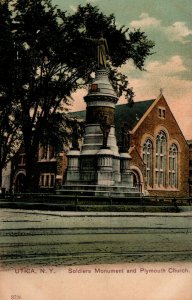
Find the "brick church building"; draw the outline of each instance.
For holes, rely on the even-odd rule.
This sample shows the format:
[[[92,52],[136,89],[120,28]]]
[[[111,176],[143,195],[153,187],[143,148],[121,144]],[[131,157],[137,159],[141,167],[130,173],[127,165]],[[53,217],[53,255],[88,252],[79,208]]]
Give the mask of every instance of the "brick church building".
[[[137,102],[131,113],[129,114],[132,121],[131,132],[131,141],[130,154],[132,158],[131,164],[131,168],[134,174],[135,182],[140,182],[142,186],[142,191],[147,193],[145,194],[161,196],[188,196],[189,160],[189,151],[187,143],[169,107],[163,95],[160,95],[157,99],[141,102]]]
[[[117,105],[115,112],[115,121],[117,141],[120,146],[121,138],[121,128],[126,123],[129,129],[130,143],[129,152],[132,158],[131,163],[131,170],[133,174],[134,181],[134,185],[139,186],[141,191],[146,195],[167,196],[175,197],[180,196],[188,196],[189,190],[189,147],[165,99],[162,94],[156,99],[136,102],[131,106],[128,104]],[[38,155],[37,168],[37,191],[50,191],[58,188],[64,183],[66,164],[66,156],[64,152],[58,154],[54,153],[54,148],[47,144],[44,148],[40,147]],[[12,181],[15,191],[22,191],[24,185],[25,171],[25,163],[24,159],[25,155],[20,152],[13,165],[12,172]],[[85,119],[85,111],[81,111],[72,114],[77,119]]]

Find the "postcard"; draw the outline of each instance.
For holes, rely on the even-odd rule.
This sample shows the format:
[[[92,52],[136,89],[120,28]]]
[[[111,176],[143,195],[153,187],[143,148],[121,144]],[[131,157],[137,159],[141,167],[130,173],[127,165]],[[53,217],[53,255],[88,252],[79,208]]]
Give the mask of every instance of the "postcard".
[[[192,157],[191,54],[192,32],[190,13],[191,5],[190,0],[170,0],[166,2],[154,0],[110,0],[106,1],[94,0],[54,0],[12,1],[4,0],[0,5],[0,14],[2,20],[0,38],[3,42],[0,49],[0,169],[0,300],[62,299],[67,300],[188,300],[192,299],[192,242],[191,235],[192,205]]]

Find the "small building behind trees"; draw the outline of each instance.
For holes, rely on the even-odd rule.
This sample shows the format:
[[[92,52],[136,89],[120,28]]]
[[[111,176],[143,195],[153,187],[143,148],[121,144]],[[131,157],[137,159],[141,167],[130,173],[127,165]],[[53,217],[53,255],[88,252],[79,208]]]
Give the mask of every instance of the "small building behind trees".
[[[66,164],[66,157],[63,152],[56,153],[54,146],[48,144],[40,145],[38,154],[37,155],[35,170],[35,192],[53,192],[63,184],[64,171]],[[26,187],[25,183],[26,173],[25,167],[26,165],[25,158],[25,154],[21,149],[15,157],[12,162],[12,171],[11,182],[12,190],[16,193],[21,193],[26,191]]]

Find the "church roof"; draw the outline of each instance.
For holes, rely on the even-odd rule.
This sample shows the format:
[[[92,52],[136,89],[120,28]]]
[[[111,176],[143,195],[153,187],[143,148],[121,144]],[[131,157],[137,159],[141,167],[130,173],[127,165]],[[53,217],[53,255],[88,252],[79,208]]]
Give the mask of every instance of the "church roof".
[[[132,130],[136,125],[141,118],[152,104],[152,103],[156,100],[152,99],[151,100],[141,101],[134,102],[133,106],[127,103],[125,104],[116,105],[115,112],[115,126],[116,130],[117,140],[119,140],[121,132],[121,127],[125,124],[123,123],[127,123],[129,130]],[[86,110],[82,110],[84,111],[80,111],[71,113],[71,115],[77,118],[81,119],[85,119],[86,114]]]
[[[145,113],[155,100],[147,100],[145,101],[140,101],[134,102],[134,104],[133,105],[127,104],[121,104],[116,106],[115,113],[115,128],[117,139],[118,140],[121,133],[121,127],[125,124],[123,123],[127,123],[129,130],[132,130]]]

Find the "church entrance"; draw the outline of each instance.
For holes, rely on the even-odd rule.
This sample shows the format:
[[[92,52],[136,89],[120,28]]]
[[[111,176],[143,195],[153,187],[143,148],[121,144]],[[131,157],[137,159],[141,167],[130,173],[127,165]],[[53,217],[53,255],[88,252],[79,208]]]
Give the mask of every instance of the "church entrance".
[[[19,173],[16,178],[15,183],[15,192],[18,193],[22,193],[26,191],[26,178],[25,174],[21,173]]]
[[[143,190],[143,180],[142,182],[141,177],[138,171],[134,169],[131,169],[131,170],[133,177],[133,187],[134,187],[140,192],[144,191]]]

